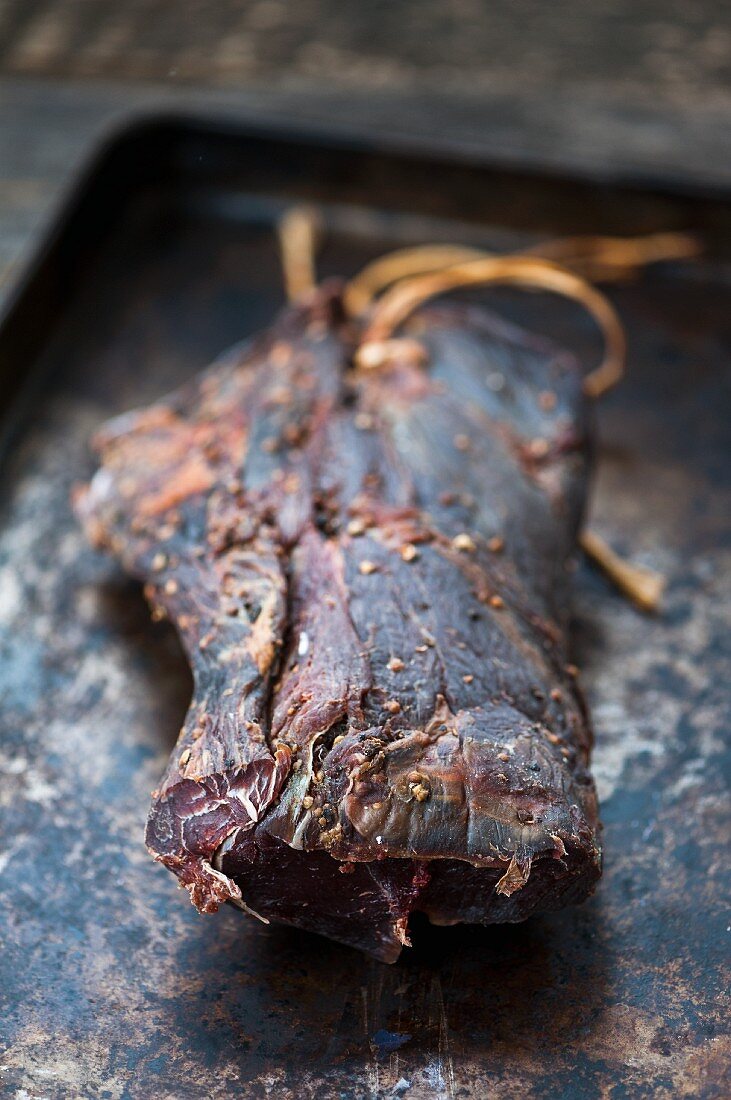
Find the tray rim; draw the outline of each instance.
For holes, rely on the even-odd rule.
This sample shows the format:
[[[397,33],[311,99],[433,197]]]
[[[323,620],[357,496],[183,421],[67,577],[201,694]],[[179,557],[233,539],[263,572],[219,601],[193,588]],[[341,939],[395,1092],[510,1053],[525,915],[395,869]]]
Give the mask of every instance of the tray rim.
[[[622,191],[635,195],[690,203],[707,202],[725,205],[731,202],[731,188],[721,184],[695,183],[671,178],[657,179],[618,167],[617,172],[569,170],[531,165],[446,140],[437,141],[421,135],[403,136],[300,120],[289,122],[231,108],[216,109],[207,104],[200,107],[134,107],[121,121],[118,117],[102,127],[90,147],[50,205],[41,229],[14,264],[15,270],[0,304],[0,373],[5,384],[0,405],[0,468],[4,463],[16,438],[20,436],[35,396],[40,394],[45,377],[36,360],[47,339],[47,332],[24,322],[23,314],[31,313],[35,298],[42,293],[44,276],[65,249],[73,256],[74,232],[91,221],[92,201],[97,200],[97,217],[108,220],[136,187],[160,179],[164,159],[141,162],[148,171],[125,179],[110,202],[108,188],[101,204],[97,199],[105,192],[105,175],[117,158],[129,163],[136,147],[157,139],[159,149],[173,148],[175,141],[193,137],[256,142],[271,148],[298,148],[345,154],[351,152],[407,162],[414,166],[472,169],[488,177],[521,180],[525,185],[571,186]]]
[[[37,238],[18,259],[15,273],[0,305],[0,349],[12,318],[53,249],[58,245],[72,218],[82,212],[83,203],[94,189],[100,175],[112,158],[150,135],[196,133],[266,142],[271,145],[307,145],[325,150],[363,152],[427,163],[452,164],[489,173],[518,175],[527,181],[591,185],[692,201],[731,202],[731,189],[721,184],[704,184],[672,179],[661,179],[620,169],[610,175],[606,172],[562,171],[548,166],[541,168],[490,156],[483,151],[416,136],[409,137],[377,134],[300,121],[288,124],[230,111],[142,108],[104,127],[50,208],[44,225]]]

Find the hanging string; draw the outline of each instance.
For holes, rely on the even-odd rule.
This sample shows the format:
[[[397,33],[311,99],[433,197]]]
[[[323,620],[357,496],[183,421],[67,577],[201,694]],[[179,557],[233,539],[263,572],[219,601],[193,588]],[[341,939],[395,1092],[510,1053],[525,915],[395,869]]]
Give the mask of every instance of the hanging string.
[[[603,333],[605,344],[605,354],[600,366],[585,377],[584,384],[585,393],[595,398],[606,392],[623,377],[626,347],[623,327],[613,307],[605,296],[580,277],[550,261],[526,256],[504,256],[475,260],[400,281],[375,302],[356,357],[356,363],[367,364],[373,357],[372,345],[389,339],[397,328],[404,323],[413,311],[430,298],[458,288],[492,284],[518,286],[524,289],[550,291],[580,303],[591,315]]]
[[[648,612],[656,612],[660,605],[666,582],[661,574],[647,567],[634,564],[621,557],[592,528],[585,528],[579,536],[579,541],[582,549],[623,594],[642,610]]]
[[[320,216],[315,208],[306,206],[295,206],[286,211],[277,225],[277,231],[285,289],[289,301],[294,302],[313,290],[317,286],[316,265],[315,260],[321,224]]]
[[[694,258],[700,254],[699,242],[691,235],[686,233],[658,233],[630,238],[603,236],[579,236],[553,239],[511,254],[520,256],[525,255],[552,260],[590,281],[614,282],[633,277],[645,266],[654,262]],[[479,259],[493,258],[497,253],[460,245],[434,244],[397,250],[380,257],[364,267],[347,285],[344,297],[346,309],[353,317],[363,314],[376,296],[396,281]]]

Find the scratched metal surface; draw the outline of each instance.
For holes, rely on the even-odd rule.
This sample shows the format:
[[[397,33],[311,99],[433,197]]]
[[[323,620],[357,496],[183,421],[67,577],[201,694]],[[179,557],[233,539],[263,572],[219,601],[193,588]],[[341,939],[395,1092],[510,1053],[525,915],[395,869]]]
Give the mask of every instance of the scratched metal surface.
[[[162,394],[227,345],[266,323],[282,297],[268,199],[251,200],[235,189],[186,189],[183,172],[174,191],[154,189],[120,206],[112,235],[102,239],[40,351],[49,377],[3,477],[0,546],[0,930],[0,1094],[15,1097],[111,1097],[449,1098],[720,1097],[728,1095],[728,892],[723,859],[729,836],[725,736],[729,723],[729,369],[729,294],[719,262],[653,272],[613,294],[628,325],[632,347],[630,377],[599,409],[600,454],[593,509],[595,524],[615,545],[668,574],[665,614],[656,619],[639,616],[586,567],[576,579],[576,658],[583,671],[597,730],[595,769],[603,808],[606,871],[595,898],[583,907],[508,928],[414,929],[414,948],[391,968],[313,936],[258,924],[233,911],[202,919],[145,852],[141,838],[147,807],[186,707],[191,683],[171,630],[150,623],[140,592],[112,563],[88,550],[68,508],[69,489],[91,469],[86,440],[102,418]],[[322,270],[350,273],[368,256],[404,240],[457,236],[502,244],[556,231],[701,223],[718,252],[723,205],[605,193],[590,204],[582,191],[528,183],[506,189],[475,169],[454,169],[450,192],[422,186],[438,177],[376,157],[353,173],[311,181],[314,164],[284,156],[289,187],[350,204],[326,208],[329,230]],[[596,351],[590,327],[570,308],[502,295],[499,306],[512,316],[563,336],[588,356]],[[49,302],[38,302],[37,326],[50,325]],[[366,203],[369,193],[398,214],[387,216]]]

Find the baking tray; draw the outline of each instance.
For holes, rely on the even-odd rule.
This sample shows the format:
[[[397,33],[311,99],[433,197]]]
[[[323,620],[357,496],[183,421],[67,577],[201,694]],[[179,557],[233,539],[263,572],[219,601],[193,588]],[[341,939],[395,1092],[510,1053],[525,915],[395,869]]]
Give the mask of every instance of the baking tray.
[[[0,966],[0,1092],[8,1096],[373,1098],[722,1096],[729,1049],[723,1026],[728,932],[724,907],[723,851],[729,837],[721,736],[729,721],[727,600],[729,488],[729,256],[731,205],[723,194],[675,193],[615,181],[545,177],[378,143],[261,132],[234,122],[157,117],[139,121],[108,141],[69,199],[6,309],[0,335],[4,436],[0,549],[0,910],[3,950]],[[668,574],[664,614],[641,617],[585,565],[576,578],[575,658],[583,670],[597,728],[596,773],[602,798],[606,871],[594,900],[579,908],[510,927],[433,929],[417,923],[413,948],[392,968],[306,933],[262,925],[233,911],[201,919],[142,847],[147,806],[186,709],[191,681],[171,629],[151,623],[139,589],[114,564],[87,548],[68,507],[70,488],[90,472],[88,436],[105,417],[155,398],[191,375],[227,346],[266,324],[284,298],[272,226],[283,208],[302,199],[319,203],[327,227],[319,270],[347,275],[384,249],[429,240],[455,240],[506,248],[556,234],[692,229],[708,249],[700,262],[658,266],[611,293],[628,326],[631,359],[627,381],[598,408],[600,450],[592,522],[616,547]],[[510,317],[567,341],[589,360],[599,352],[593,327],[572,305],[538,296],[491,292],[490,300]]]

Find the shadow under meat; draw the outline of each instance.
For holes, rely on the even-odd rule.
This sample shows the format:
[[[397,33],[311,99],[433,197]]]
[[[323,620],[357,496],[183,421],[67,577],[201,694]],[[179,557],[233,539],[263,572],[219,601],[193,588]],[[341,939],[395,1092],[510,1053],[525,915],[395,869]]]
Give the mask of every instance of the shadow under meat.
[[[139,583],[127,577],[120,571],[105,579],[98,587],[101,616],[105,624],[105,628],[127,651],[126,660],[149,681],[150,698],[154,701],[156,715],[154,733],[164,751],[172,751],[177,740],[181,724],[192,697],[193,683],[190,667],[174,627],[167,621],[153,622],[150,617],[150,610]]]
[[[382,1086],[394,1089],[401,1078],[438,1086],[459,1066],[483,1066],[493,1058],[507,1073],[511,1066],[525,1078],[541,1072],[545,1081],[561,1067],[562,1053],[578,1034],[586,1035],[606,1002],[609,959],[597,901],[583,907],[535,918],[521,925],[433,927],[418,913],[411,922],[412,948],[406,948],[397,964],[389,966],[317,936],[281,926],[262,926],[230,912],[219,914],[217,930],[205,923],[185,948],[186,963],[207,976],[204,984],[181,985],[172,1010],[194,1060],[213,1063],[223,1056],[250,1082],[274,1063],[282,1067],[281,1087],[295,1089],[305,1069],[358,1095],[367,1073],[376,1073]]]

